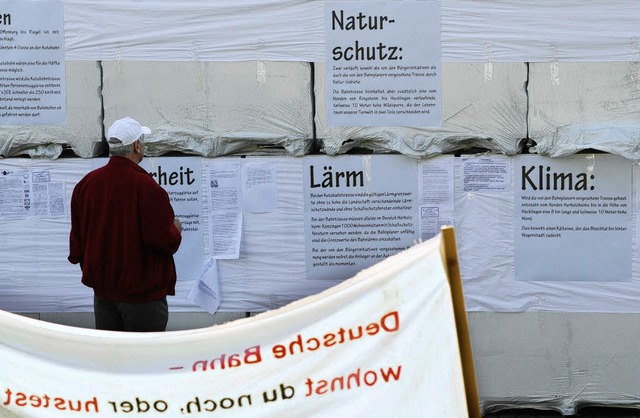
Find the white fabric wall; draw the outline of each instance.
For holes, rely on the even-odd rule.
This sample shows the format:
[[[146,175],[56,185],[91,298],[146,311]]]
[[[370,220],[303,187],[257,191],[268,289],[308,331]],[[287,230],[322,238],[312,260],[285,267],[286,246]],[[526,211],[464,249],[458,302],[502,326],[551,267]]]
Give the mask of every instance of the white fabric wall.
[[[455,179],[455,209],[454,218],[460,255],[461,273],[464,279],[466,306],[469,311],[490,312],[513,312],[536,311],[565,312],[640,313],[640,259],[634,245],[631,280],[621,281],[602,280],[575,282],[554,278],[544,281],[515,280],[514,201],[514,185],[503,190],[464,192],[461,186],[460,172],[463,158],[441,155],[425,162],[448,162],[454,165]],[[337,281],[312,280],[307,278],[305,235],[303,167],[304,158],[265,157],[218,157],[215,162],[260,162],[274,165],[277,175],[278,211],[263,213],[243,212],[242,237],[239,259],[219,260],[221,311],[256,312],[275,308],[335,285]],[[0,309],[18,312],[59,312],[92,311],[91,292],[80,285],[80,268],[67,263],[69,224],[68,206],[73,187],[92,167],[92,160],[63,158],[55,160],[13,159],[0,160],[0,170],[29,169],[35,171],[49,171],[52,182],[65,182],[67,215],[63,217],[2,218],[4,226],[0,231],[0,280],[3,290],[0,294]],[[170,300],[172,308],[178,311],[201,311],[186,298],[197,278],[183,275],[179,266],[178,295]],[[192,263],[202,263],[195,271],[201,271],[209,257],[208,211],[205,182],[200,191],[203,196],[202,217],[204,260],[193,258]],[[390,157],[415,169],[418,176],[418,160],[399,155]],[[629,226],[634,238],[637,219],[634,215]],[[638,182],[638,167],[633,164],[634,184]],[[202,171],[212,159],[201,158]],[[633,190],[633,210],[637,207],[637,192]],[[632,165],[631,161],[618,157],[620,164]],[[513,160],[519,157],[500,156],[496,158]],[[612,156],[590,156],[596,159]]]

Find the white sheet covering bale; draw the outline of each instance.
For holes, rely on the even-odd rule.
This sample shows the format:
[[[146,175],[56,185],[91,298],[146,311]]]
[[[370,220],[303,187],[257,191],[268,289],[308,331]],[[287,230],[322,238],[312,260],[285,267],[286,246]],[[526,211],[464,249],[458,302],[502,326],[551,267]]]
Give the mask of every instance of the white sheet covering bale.
[[[147,155],[157,156],[171,152],[180,152],[210,157],[235,154],[303,156],[311,147],[313,138],[310,64],[301,62],[103,62],[104,74],[105,129],[117,118],[131,116],[153,130],[147,138]]]
[[[261,1],[251,0],[111,1],[63,0],[65,8],[66,53],[69,59],[144,61],[158,60],[177,61],[240,61],[258,59],[278,61],[323,61],[325,55],[324,32],[324,1],[281,0]],[[553,59],[570,62],[624,61],[638,59],[638,30],[637,17],[640,13],[640,3],[635,0],[590,1],[578,0],[447,0],[441,2],[442,57],[444,62],[547,62]]]
[[[443,153],[473,148],[481,148],[512,156],[521,150],[521,140],[527,136],[526,116],[527,102],[526,89],[527,69],[525,63],[442,63],[442,125],[438,127],[331,127],[327,125],[325,89],[325,63],[317,63],[315,74],[315,88],[317,137],[321,145],[321,151],[331,155],[341,154],[355,148],[366,149],[377,153],[396,152],[416,158],[429,157]]]
[[[101,94],[100,90],[101,80],[100,70],[97,63],[93,61],[66,61],[67,122],[63,125],[0,125],[0,156],[7,157],[26,155],[36,158],[46,158],[53,159],[59,157],[63,150],[69,148],[77,155],[83,158],[90,158],[100,153],[102,138],[102,123]]]
[[[640,408],[640,400],[637,389],[640,382],[635,366],[640,360],[637,344],[640,334],[640,330],[637,325],[640,315],[636,313],[618,314],[532,312],[510,313],[487,312],[481,313],[469,312],[469,327],[473,346],[475,367],[479,392],[485,414],[508,409],[538,409],[553,410],[568,416],[577,414],[582,407],[595,406],[617,408],[623,407]],[[617,416],[615,415],[585,414],[579,416]]]
[[[638,116],[640,109],[640,63],[635,62],[553,63],[535,63],[530,65],[530,81],[529,85],[530,109],[529,116],[530,138],[538,144],[532,150],[544,156],[559,157],[568,155],[587,149],[595,149],[619,155],[634,160],[640,160],[640,120]]]

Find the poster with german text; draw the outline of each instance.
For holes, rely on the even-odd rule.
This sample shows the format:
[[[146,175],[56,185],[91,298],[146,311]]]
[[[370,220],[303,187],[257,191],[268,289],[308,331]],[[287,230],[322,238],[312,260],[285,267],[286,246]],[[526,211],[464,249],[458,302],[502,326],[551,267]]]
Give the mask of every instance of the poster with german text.
[[[364,2],[325,2],[326,118],[329,126],[439,126],[441,122],[441,62],[440,1],[370,1]]]
[[[37,125],[50,124],[60,125],[66,123],[66,86],[65,63],[64,7],[62,1],[2,1],[0,11],[0,125]]]
[[[631,281],[632,260],[632,167],[625,158],[603,154],[584,154],[557,159],[534,156],[519,156],[514,160],[515,218],[515,279],[525,281]]]
[[[307,279],[343,279],[387,257],[402,251],[419,238],[419,232],[416,163],[411,164],[408,157],[378,155],[333,157],[323,156],[305,158],[303,169],[305,197],[305,232]]]

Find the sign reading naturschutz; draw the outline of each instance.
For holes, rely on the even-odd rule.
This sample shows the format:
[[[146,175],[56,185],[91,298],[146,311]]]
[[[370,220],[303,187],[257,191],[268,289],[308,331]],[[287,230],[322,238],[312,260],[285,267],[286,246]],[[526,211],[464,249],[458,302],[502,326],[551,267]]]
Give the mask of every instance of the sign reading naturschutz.
[[[329,126],[439,126],[441,122],[441,58],[440,3],[436,1],[388,1],[384,2],[327,2],[325,8],[326,102],[327,122]]]
[[[66,120],[65,53],[64,44],[64,18],[63,3],[55,1],[0,1],[0,125],[20,125],[65,124]]]

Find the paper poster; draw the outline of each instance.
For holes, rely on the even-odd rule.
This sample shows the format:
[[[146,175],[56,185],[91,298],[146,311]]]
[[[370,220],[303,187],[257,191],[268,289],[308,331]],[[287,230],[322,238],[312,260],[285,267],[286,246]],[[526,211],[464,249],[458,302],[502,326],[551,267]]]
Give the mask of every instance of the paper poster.
[[[65,189],[65,184],[62,182],[50,182],[50,171],[36,171],[32,173],[32,193],[33,215],[41,217],[60,217],[66,215],[65,206],[66,202]]]
[[[242,184],[243,210],[247,213],[268,213],[277,211],[278,207],[277,180],[277,172],[274,164],[261,163],[255,162],[246,162],[243,166],[243,179]]]
[[[461,178],[460,187],[462,192],[509,191],[511,187],[511,160],[505,157],[499,157],[482,156],[480,157],[462,157],[461,168]]]
[[[188,299],[192,301],[209,313],[213,315],[217,311],[221,301],[219,286],[219,277],[217,260],[209,260],[205,266],[199,279],[198,279],[188,295]]]
[[[10,169],[0,169],[0,218],[18,218],[37,217],[41,218],[62,217],[66,215],[66,207],[65,184],[61,182],[52,182],[49,170]]]
[[[205,262],[204,247],[202,185],[201,159],[196,157],[146,157],[140,164],[167,192],[176,217],[180,220],[182,227],[182,242],[174,257],[178,276],[178,280],[192,280],[197,279]]]
[[[440,1],[384,1],[346,2],[325,2],[326,119],[329,126],[439,126],[441,122],[441,66]]]
[[[523,281],[598,281],[607,282],[631,280],[632,234],[632,167],[623,157],[590,154],[554,159],[531,156],[519,156],[514,159],[515,205],[515,279]]]
[[[432,238],[439,233],[441,227],[445,225],[454,225],[453,221],[454,215],[454,161],[453,157],[436,157],[419,162],[418,167],[418,180],[420,196],[420,239],[425,240]]]
[[[305,233],[307,278],[340,280],[350,275],[406,248],[419,237],[417,213],[417,193],[416,164],[408,164],[406,159],[392,156],[375,155],[371,156],[305,157],[304,171],[305,209]]]
[[[27,217],[31,211],[31,187],[30,176],[28,170],[12,169],[3,169],[0,173],[0,217]]]
[[[235,259],[239,258],[242,233],[242,183],[241,174],[242,166],[238,163],[217,162],[208,164],[206,169],[208,197],[209,201],[209,217],[210,251],[212,259]]]
[[[53,124],[60,125],[66,123],[66,93],[64,15],[63,3],[59,1],[2,1],[0,12],[0,125],[30,125]]]

